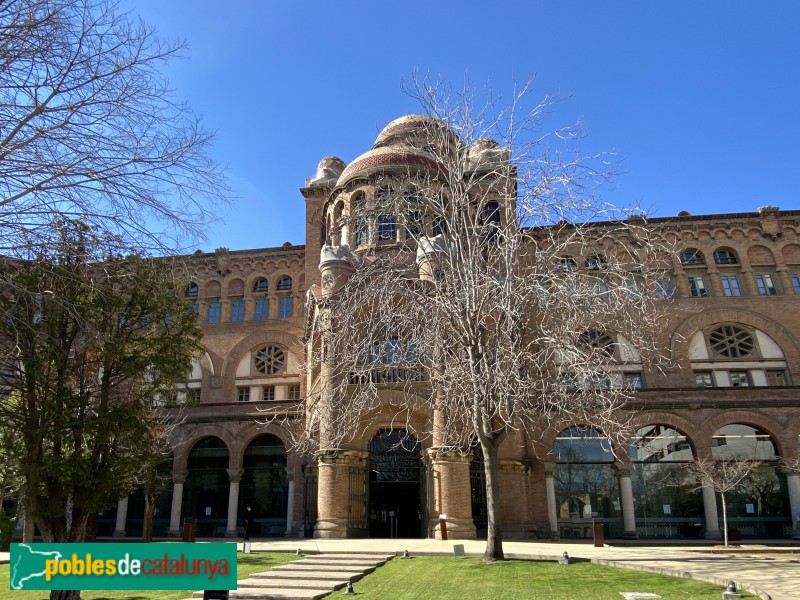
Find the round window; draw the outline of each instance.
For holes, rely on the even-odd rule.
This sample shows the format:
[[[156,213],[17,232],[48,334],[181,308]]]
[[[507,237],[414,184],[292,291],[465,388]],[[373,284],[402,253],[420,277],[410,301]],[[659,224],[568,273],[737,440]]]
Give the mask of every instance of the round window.
[[[253,359],[255,368],[259,373],[267,375],[273,375],[282,371],[285,366],[285,353],[280,348],[273,346],[266,346],[254,352]]]
[[[712,331],[709,336],[709,342],[712,349],[717,353],[725,357],[734,358],[743,357],[751,354],[755,347],[755,343],[750,333],[738,327],[732,326],[722,326]]]

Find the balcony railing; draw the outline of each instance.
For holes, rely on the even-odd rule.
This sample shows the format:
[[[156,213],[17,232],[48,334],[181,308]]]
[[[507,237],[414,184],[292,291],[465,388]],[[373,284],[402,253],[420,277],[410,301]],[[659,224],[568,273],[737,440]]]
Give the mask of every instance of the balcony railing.
[[[349,378],[349,383],[353,385],[378,384],[393,384],[414,381],[422,381],[426,379],[424,372],[418,369],[391,367],[381,367],[362,372],[351,372]]]

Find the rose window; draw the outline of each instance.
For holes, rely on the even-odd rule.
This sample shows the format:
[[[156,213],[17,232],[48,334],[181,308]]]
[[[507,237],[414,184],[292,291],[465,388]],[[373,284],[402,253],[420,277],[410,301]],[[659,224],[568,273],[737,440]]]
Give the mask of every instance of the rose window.
[[[755,343],[750,333],[740,328],[732,326],[724,326],[712,331],[709,336],[709,342],[712,349],[717,353],[725,357],[734,358],[743,357],[751,354],[755,347]]]
[[[255,369],[261,374],[272,375],[279,373],[285,368],[285,353],[279,348],[275,346],[265,346],[254,353],[253,357]]]
[[[614,350],[614,340],[609,334],[602,332],[592,331],[588,331],[581,334],[580,339],[581,344],[585,346],[596,350],[607,357],[612,357]]]

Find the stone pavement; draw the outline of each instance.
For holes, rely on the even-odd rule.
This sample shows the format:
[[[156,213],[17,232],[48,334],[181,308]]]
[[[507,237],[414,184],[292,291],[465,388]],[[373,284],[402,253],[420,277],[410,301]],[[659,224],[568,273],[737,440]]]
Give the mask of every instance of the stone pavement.
[[[614,541],[601,548],[595,548],[589,540],[549,542],[543,541],[511,540],[503,542],[506,558],[557,560],[566,550],[570,557],[623,568],[647,571],[711,582],[723,587],[731,578],[740,587],[766,600],[800,600],[800,544],[771,545],[749,542],[739,547],[724,548],[705,544],[689,545],[675,543],[631,544]],[[444,541],[428,539],[355,539],[333,540],[311,539],[280,539],[251,542],[253,551],[281,551],[294,552],[299,548],[305,553],[326,553],[400,554],[407,549],[411,555],[452,554],[454,544],[463,544],[467,555],[482,556],[486,543],[479,540],[458,540]],[[0,553],[0,563],[8,561],[9,553]]]

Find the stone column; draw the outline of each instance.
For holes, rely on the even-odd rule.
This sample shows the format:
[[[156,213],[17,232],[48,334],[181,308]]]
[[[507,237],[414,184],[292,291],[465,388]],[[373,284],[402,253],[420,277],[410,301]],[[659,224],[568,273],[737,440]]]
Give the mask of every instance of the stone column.
[[[113,537],[126,537],[126,526],[128,503],[128,498],[127,496],[118,500],[115,529],[113,533]]]
[[[238,519],[239,487],[243,473],[242,469],[229,469],[227,471],[230,480],[227,522],[225,537],[238,537],[237,523]]]
[[[169,531],[168,535],[172,537],[181,537],[181,514],[183,490],[183,486],[187,476],[186,472],[173,471],[173,491]]]
[[[426,458],[430,466],[432,490],[430,496],[432,504],[429,513],[430,523],[428,529],[433,531],[435,539],[442,539],[439,516],[443,514],[447,515],[446,524],[448,539],[476,539],[476,532],[472,512],[470,480],[470,470],[471,454],[463,455],[457,452],[441,450],[437,447],[426,450]]]
[[[704,478],[702,482],[702,492],[706,526],[706,531],[705,538],[717,540],[723,538],[719,526],[716,497],[716,492],[708,479]]]
[[[287,513],[285,537],[293,537],[294,509],[294,496],[295,492],[294,469],[289,467],[285,468],[287,474],[288,484]]]
[[[800,539],[800,475],[796,472],[787,472],[786,476],[789,499],[792,524],[792,538],[796,539]]]
[[[527,488],[526,484],[530,468],[528,464],[520,460],[508,459],[499,459],[499,472],[501,491],[501,515],[504,540],[525,538],[530,528],[530,515],[526,512],[528,507],[527,496]]]
[[[363,519],[366,520],[366,489],[363,490],[363,498],[361,498],[361,490],[355,490],[358,502],[363,502],[363,506],[351,507],[350,470],[354,467],[365,471],[368,453],[357,451],[331,450],[320,453],[318,460],[318,513],[314,534],[315,538],[329,539],[349,537],[351,510],[364,511]],[[354,520],[362,520],[362,514],[354,515]]]
[[[545,464],[545,474],[546,492],[548,520],[550,529],[550,535],[551,539],[556,540],[560,539],[560,532],[558,526],[558,521],[557,517],[558,513],[557,508],[554,477],[555,463],[550,462]]]
[[[615,466],[619,474],[620,480],[620,490],[622,507],[623,525],[624,530],[623,537],[627,539],[638,539],[636,528],[635,509],[631,478],[631,464],[617,463]]]

